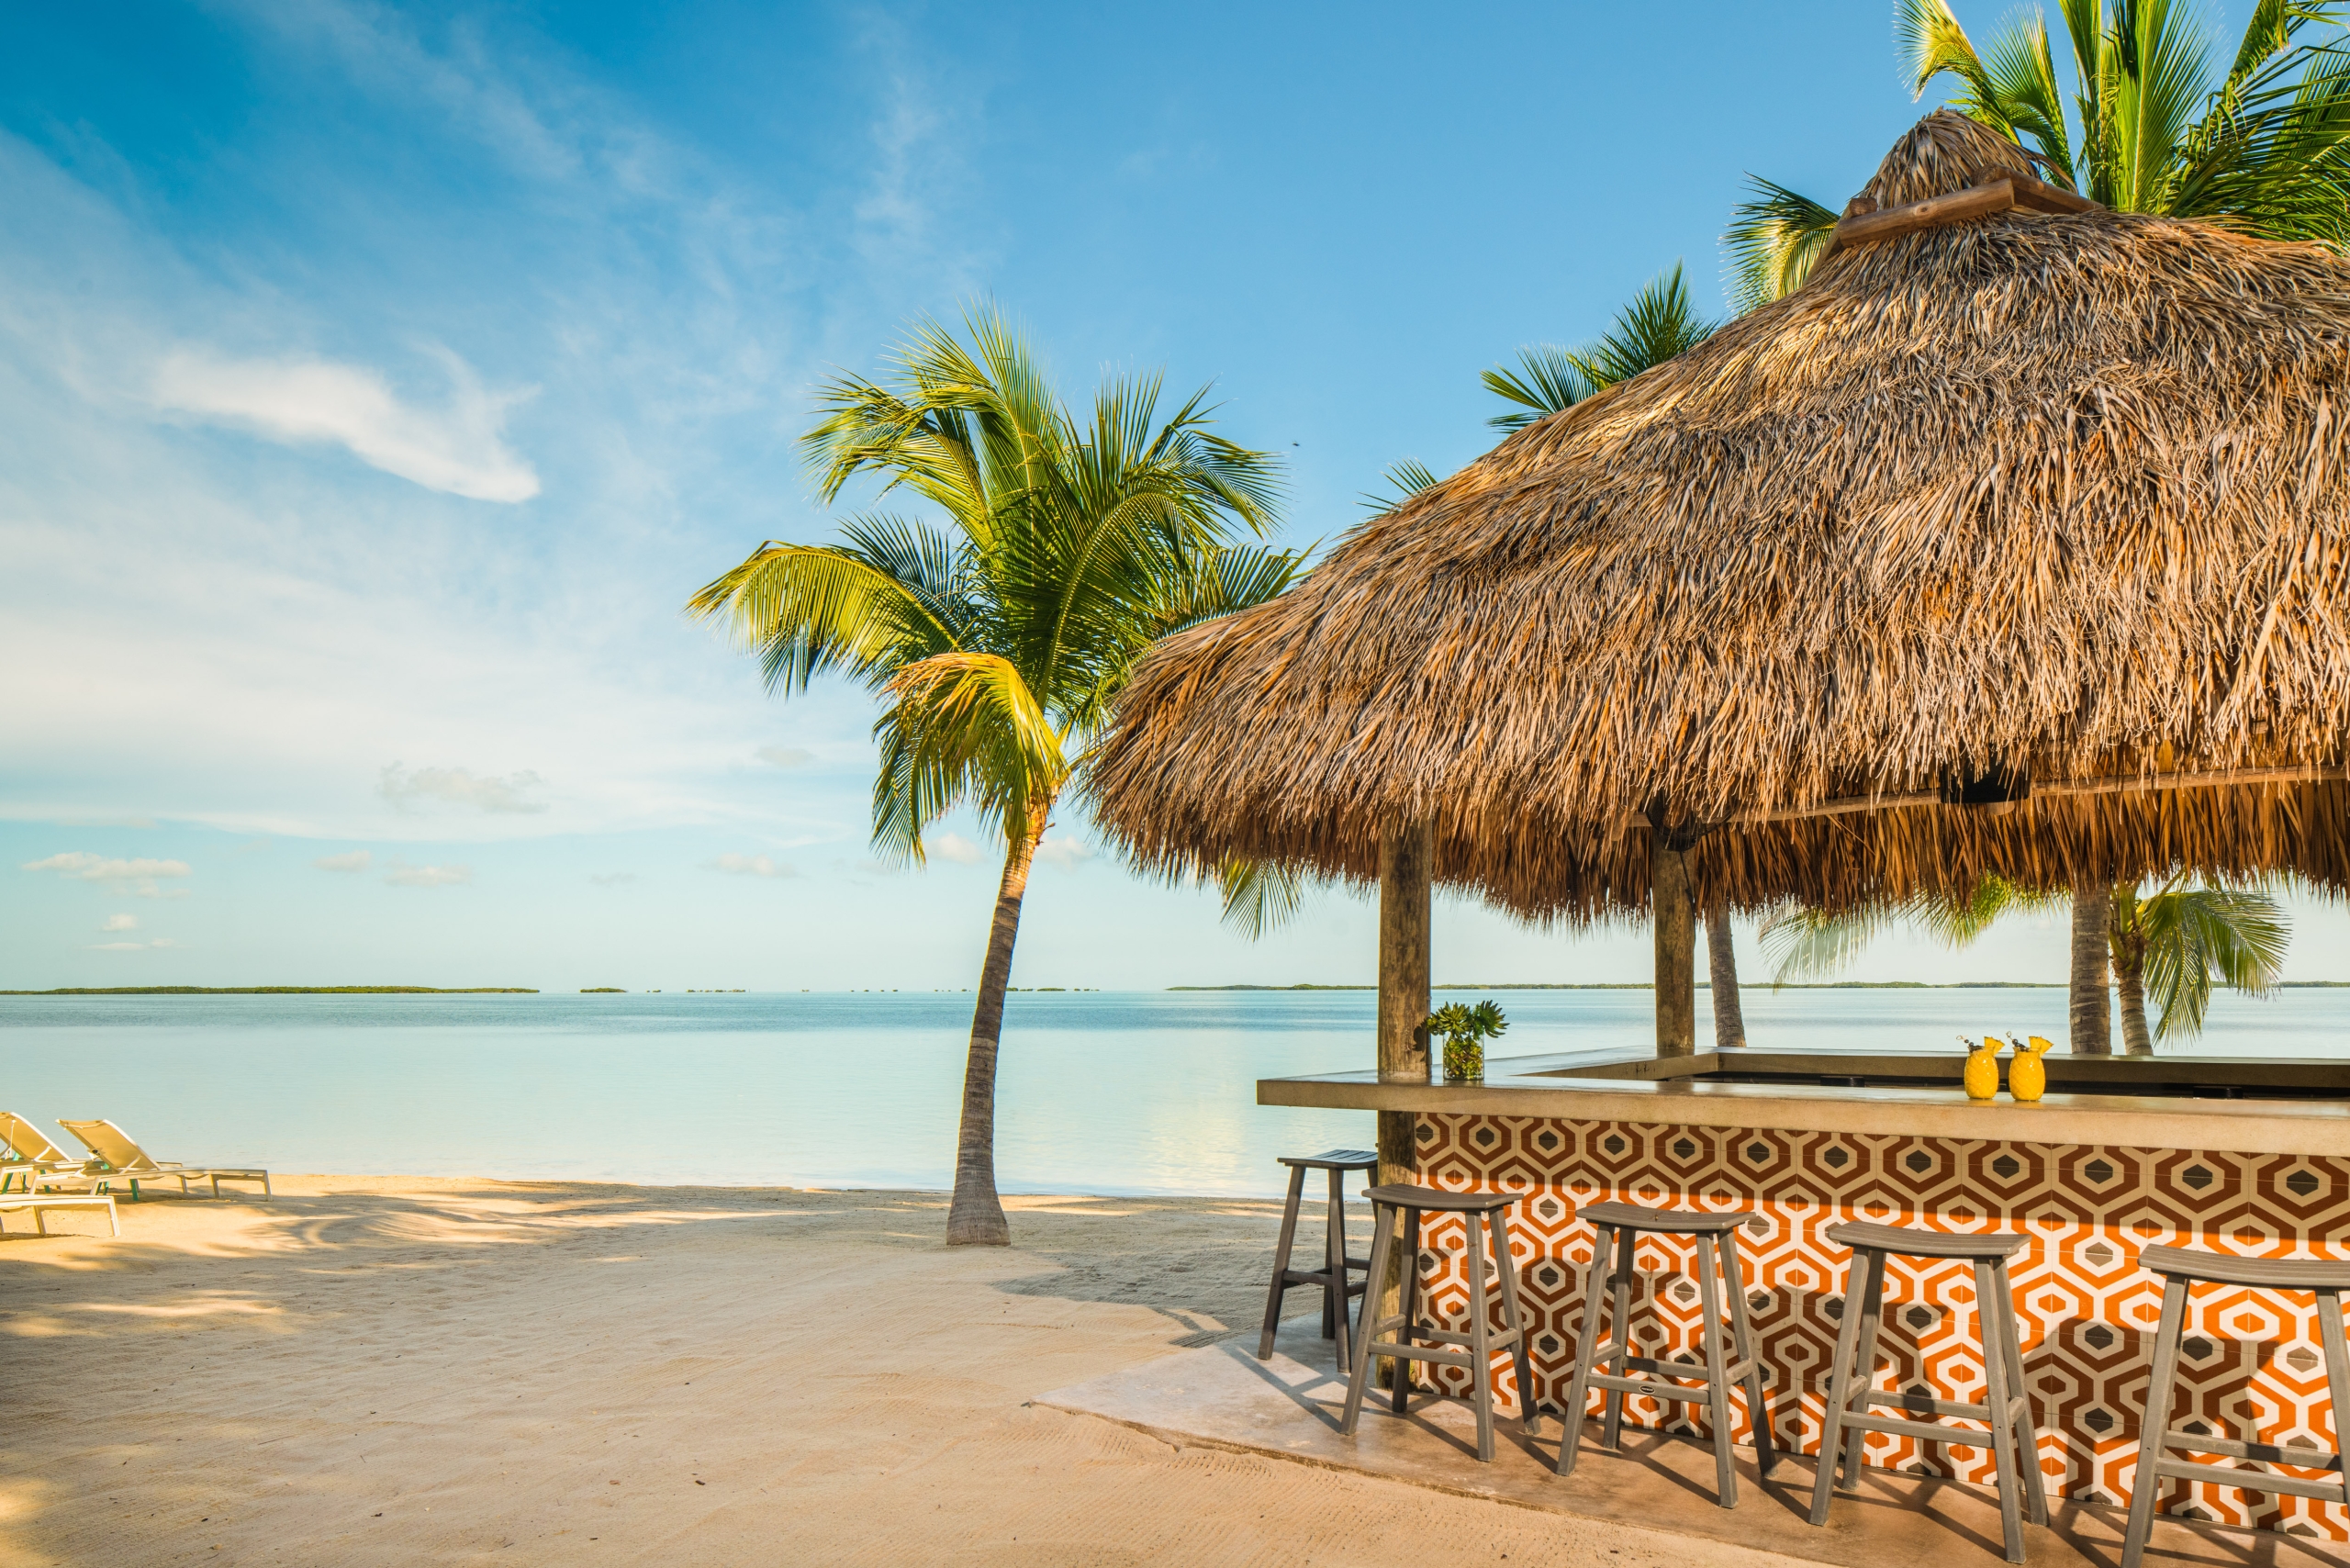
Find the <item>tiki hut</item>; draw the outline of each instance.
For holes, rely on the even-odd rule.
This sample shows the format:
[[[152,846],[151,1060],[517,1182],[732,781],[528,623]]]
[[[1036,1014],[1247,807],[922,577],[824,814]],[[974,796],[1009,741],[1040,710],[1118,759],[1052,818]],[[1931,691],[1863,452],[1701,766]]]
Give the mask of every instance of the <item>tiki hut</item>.
[[[1729,324],[1685,354],[1521,431],[1462,470],[1358,529],[1280,600],[1169,639],[1142,664],[1090,767],[1102,823],[1141,864],[1176,872],[1247,856],[1342,879],[1371,879],[1399,854],[1446,883],[1535,919],[1643,911],[1656,877],[1748,909],[1789,897],[1848,906],[2001,873],[2046,888],[2196,867],[2229,873],[2288,869],[2335,889],[2350,886],[2342,766],[2350,715],[2350,263],[2318,248],[2254,241],[2209,223],[2109,212],[2040,183],[2016,144],[1946,110],[1913,128],[1848,209],[1834,250],[1800,291]]]

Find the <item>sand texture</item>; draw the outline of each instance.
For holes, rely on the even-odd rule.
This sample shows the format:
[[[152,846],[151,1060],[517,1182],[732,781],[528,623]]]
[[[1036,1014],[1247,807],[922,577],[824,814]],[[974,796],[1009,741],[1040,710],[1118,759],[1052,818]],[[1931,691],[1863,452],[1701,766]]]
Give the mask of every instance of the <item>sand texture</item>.
[[[121,1241],[87,1215],[52,1222],[87,1234],[35,1238],[20,1215],[0,1246],[0,1340],[10,1398],[0,1444],[0,1563],[32,1565],[542,1563],[1779,1563],[1786,1561],[1245,1454],[1175,1447],[1108,1421],[1026,1406],[1032,1396],[1256,1325],[1279,1212],[1273,1204],[1202,1200],[1022,1199],[1013,1204],[1013,1249],[946,1250],[938,1195],[292,1176],[274,1201],[162,1198],[124,1206]]]

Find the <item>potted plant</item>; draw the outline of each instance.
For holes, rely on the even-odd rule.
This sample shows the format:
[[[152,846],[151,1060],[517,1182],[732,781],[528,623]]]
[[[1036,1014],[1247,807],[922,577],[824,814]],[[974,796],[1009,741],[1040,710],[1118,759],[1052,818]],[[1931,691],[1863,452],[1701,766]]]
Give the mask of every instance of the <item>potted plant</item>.
[[[1504,1013],[1495,1002],[1488,1000],[1473,1004],[1453,1002],[1432,1013],[1427,1021],[1427,1029],[1443,1039],[1442,1061],[1445,1081],[1455,1083],[1478,1083],[1483,1081],[1484,1058],[1483,1040],[1504,1034],[1507,1026]]]

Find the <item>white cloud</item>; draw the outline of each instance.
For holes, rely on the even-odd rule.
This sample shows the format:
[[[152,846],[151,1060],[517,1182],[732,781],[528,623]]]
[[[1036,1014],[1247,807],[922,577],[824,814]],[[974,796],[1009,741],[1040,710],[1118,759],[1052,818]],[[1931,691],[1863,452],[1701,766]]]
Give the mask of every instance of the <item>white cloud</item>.
[[[473,879],[473,868],[467,865],[440,866],[413,866],[397,857],[387,869],[385,879],[387,884],[403,887],[430,888],[467,884]]]
[[[99,929],[104,932],[125,932],[136,929],[139,924],[137,917],[128,913],[116,913],[106,918]]]
[[[341,873],[361,873],[366,871],[372,864],[372,853],[364,848],[348,852],[318,857],[312,862],[315,868],[325,871]]]
[[[1066,868],[1073,867],[1092,857],[1094,852],[1091,846],[1072,837],[1065,836],[1057,838],[1048,836],[1040,842],[1035,852],[1035,858],[1040,861]]]
[[[150,396],[163,409],[242,428],[285,444],[337,443],[371,465],[431,489],[476,499],[520,503],[540,493],[535,471],[503,444],[502,432],[507,409],[531,391],[489,394],[457,355],[437,350],[452,386],[446,408],[431,411],[403,403],[373,369],[313,359],[231,359],[196,349],[180,349],[166,355],[153,375]]]
[[[758,748],[755,755],[760,760],[778,767],[792,768],[808,766],[815,760],[813,753],[801,748],[778,745],[768,745]]]
[[[609,888],[633,885],[639,879],[635,873],[620,872],[602,874],[590,874],[588,879],[594,886]]]
[[[157,879],[186,877],[192,873],[187,863],[174,859],[111,858],[84,852],[67,852],[21,865],[20,869],[29,872],[53,871],[66,879],[123,885],[135,896],[145,898],[171,898],[186,896],[186,889],[162,889]]]
[[[979,845],[950,832],[940,834],[925,842],[925,850],[931,856],[959,864],[970,865],[981,863],[984,856]]]
[[[146,949],[147,944],[132,941],[118,941],[90,945],[90,950],[100,951],[141,951]]]
[[[167,937],[154,938],[149,945],[151,947],[159,949],[177,947],[181,946],[175,939]]]
[[[527,792],[543,786],[537,773],[526,770],[503,778],[475,774],[464,768],[425,767],[408,772],[397,762],[383,768],[378,790],[386,799],[403,808],[416,801],[429,798],[475,807],[487,813],[536,813],[547,811],[547,801],[527,799]]]
[[[777,861],[765,855],[751,856],[727,851],[707,864],[708,868],[729,874],[755,876],[764,878],[792,878],[800,874],[789,863]]]

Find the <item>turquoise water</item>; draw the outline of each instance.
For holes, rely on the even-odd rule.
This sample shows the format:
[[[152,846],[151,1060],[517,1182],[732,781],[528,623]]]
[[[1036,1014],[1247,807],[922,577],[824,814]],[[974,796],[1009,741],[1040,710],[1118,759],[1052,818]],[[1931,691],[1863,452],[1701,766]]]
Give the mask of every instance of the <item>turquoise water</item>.
[[[0,1106],[36,1119],[107,1116],[165,1159],[252,1162],[281,1170],[936,1188],[949,1184],[970,998],[950,994],[0,998]],[[1009,999],[999,1091],[998,1178],[1006,1192],[1263,1194],[1278,1190],[1277,1154],[1373,1141],[1371,1114],[1255,1106],[1257,1078],[1369,1068],[1375,999],[1360,992],[1020,993]],[[1958,1030],[2034,1032],[2063,1038],[2065,992],[2039,990],[1749,991],[1744,1006],[1753,1044],[1833,1049],[1953,1049]],[[2221,995],[2197,1053],[2350,1054],[2350,990],[2293,990],[2262,1002]],[[1652,1041],[1647,991],[1497,991],[1513,1022],[1494,1058]],[[1700,1039],[1712,1028],[1700,991]]]

